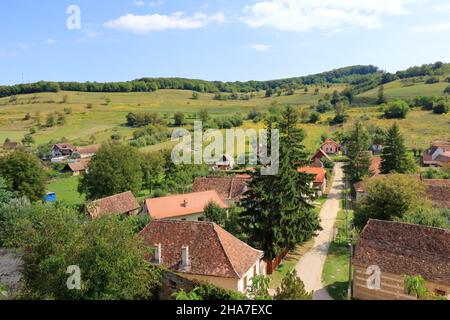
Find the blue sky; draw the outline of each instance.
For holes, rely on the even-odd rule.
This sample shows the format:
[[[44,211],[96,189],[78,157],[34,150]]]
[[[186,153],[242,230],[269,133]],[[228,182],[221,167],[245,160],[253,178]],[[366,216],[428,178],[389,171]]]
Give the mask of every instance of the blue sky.
[[[385,70],[395,71],[414,65],[438,61],[450,62],[450,4],[447,0],[115,0],[2,0],[0,6],[0,85],[43,80],[66,81],[123,81],[143,77],[183,77],[227,81],[256,79],[263,80],[305,75],[356,64],[374,64]],[[67,29],[67,8],[71,5],[79,6],[81,14],[81,29]]]

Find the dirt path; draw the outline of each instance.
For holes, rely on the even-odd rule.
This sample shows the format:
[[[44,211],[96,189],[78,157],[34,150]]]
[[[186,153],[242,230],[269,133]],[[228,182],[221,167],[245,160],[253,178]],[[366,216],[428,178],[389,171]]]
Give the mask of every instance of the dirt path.
[[[342,163],[336,163],[334,175],[334,180],[328,198],[322,207],[320,214],[322,230],[315,239],[314,246],[300,260],[296,266],[297,273],[304,283],[307,291],[314,290],[314,300],[332,300],[322,283],[322,273],[328,250],[333,234],[333,229],[336,217],[340,209],[340,202],[342,190],[344,186]]]

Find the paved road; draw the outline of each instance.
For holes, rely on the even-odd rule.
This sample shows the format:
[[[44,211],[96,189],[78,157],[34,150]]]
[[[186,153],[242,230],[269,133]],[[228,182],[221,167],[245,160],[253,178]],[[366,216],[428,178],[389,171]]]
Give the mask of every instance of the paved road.
[[[314,300],[332,300],[322,283],[322,272],[328,250],[333,234],[333,228],[337,214],[340,209],[340,201],[344,184],[342,163],[336,163],[334,175],[334,180],[328,198],[323,205],[320,214],[322,230],[315,239],[314,245],[300,260],[296,266],[297,273],[304,283],[307,291],[314,290]]]

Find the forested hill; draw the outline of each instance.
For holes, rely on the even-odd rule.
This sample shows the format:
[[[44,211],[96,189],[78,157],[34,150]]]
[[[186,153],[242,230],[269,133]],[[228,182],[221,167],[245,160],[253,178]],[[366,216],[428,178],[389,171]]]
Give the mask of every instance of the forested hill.
[[[393,74],[382,71],[376,66],[368,65],[351,66],[313,75],[266,81],[228,82],[212,81],[178,78],[143,78],[131,81],[102,83],[96,82],[54,82],[42,81],[34,83],[9,86],[0,86],[0,97],[10,96],[20,94],[44,92],[70,91],[91,92],[148,92],[160,89],[174,89],[213,93],[220,92],[250,92],[273,89],[279,89],[294,90],[306,85],[318,85],[338,83],[348,84],[353,93],[357,94],[371,89],[381,84],[404,78],[427,76],[436,76],[450,74],[450,64],[435,62],[437,63],[413,67]]]

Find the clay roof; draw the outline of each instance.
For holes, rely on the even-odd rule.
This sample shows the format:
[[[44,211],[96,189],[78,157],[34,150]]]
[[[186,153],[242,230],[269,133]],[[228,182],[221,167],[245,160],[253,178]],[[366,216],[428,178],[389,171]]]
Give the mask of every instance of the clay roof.
[[[209,191],[195,192],[187,194],[182,194],[163,197],[148,199],[145,200],[145,204],[150,215],[154,219],[165,219],[174,218],[197,213],[201,213],[204,211],[204,207],[211,201],[215,203],[222,208],[227,208],[227,205],[223,202],[216,190],[207,190]]]
[[[314,183],[322,183],[325,181],[326,173],[325,169],[318,167],[305,167],[301,168],[298,168],[298,172],[301,172],[309,174],[315,175]]]
[[[443,207],[450,208],[450,179],[424,179],[423,182],[427,188],[427,193],[431,200],[438,205]]]
[[[450,285],[450,230],[410,224],[398,222],[375,220],[371,219],[361,233],[357,243],[353,263],[360,266],[378,265],[382,271],[402,275],[420,275],[426,280]]]
[[[318,159],[319,159],[319,160],[323,158],[324,157],[330,161],[332,162],[332,160],[320,147],[311,159],[313,160]]]
[[[66,143],[59,143],[61,144],[56,144],[53,146],[61,150],[72,150],[74,149],[73,145]]]
[[[168,221],[154,220],[143,229],[140,234],[148,246],[155,247],[161,244],[161,264],[167,268],[177,272],[209,276],[213,276],[231,278],[242,278],[249,269],[263,257],[263,252],[255,249],[238,239],[214,223],[208,222],[178,221]],[[188,246],[190,266],[185,267],[181,266],[181,257],[182,247]]]
[[[93,218],[97,217],[101,215],[110,214],[124,214],[135,210],[140,208],[139,204],[131,191],[129,191],[122,193],[118,194],[108,197],[96,200],[87,205],[87,210],[91,217]]]
[[[371,160],[371,164],[370,168],[371,172],[375,175],[377,175],[381,173],[381,157],[374,156]]]
[[[197,177],[194,182],[193,187],[193,192],[199,192],[211,190],[216,190],[222,200],[239,200],[242,196],[247,190],[247,184],[251,178],[247,177],[239,177]]]
[[[65,166],[73,172],[83,171],[88,169],[89,163],[91,161],[87,160],[80,160],[80,161],[69,163]]]
[[[101,145],[97,144],[99,145],[93,145],[81,147],[78,147],[74,150],[77,152],[81,154],[95,154],[100,149]]]
[[[339,144],[337,142],[330,138],[327,138],[322,145],[322,146],[329,143],[336,145],[338,148],[339,146]]]
[[[431,145],[433,147],[439,147],[445,150],[450,150],[450,141],[436,140],[438,141],[434,141]]]

